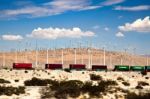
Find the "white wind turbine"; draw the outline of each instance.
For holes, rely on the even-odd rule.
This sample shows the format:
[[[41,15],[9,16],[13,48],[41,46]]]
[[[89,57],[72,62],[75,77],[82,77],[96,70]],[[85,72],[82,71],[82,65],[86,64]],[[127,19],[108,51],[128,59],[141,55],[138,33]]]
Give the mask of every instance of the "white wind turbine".
[[[106,52],[105,47],[107,46],[104,46],[103,49],[103,57],[104,61],[103,59],[103,65],[106,65]]]
[[[5,52],[3,50],[3,65],[4,67],[6,62],[4,61],[6,60],[5,57]]]
[[[61,62],[63,66],[64,63],[64,54],[63,49],[62,47],[61,56]]]
[[[36,42],[36,51],[35,55],[36,53],[35,58],[36,58],[35,61],[35,68],[38,68],[38,48],[37,39]]]

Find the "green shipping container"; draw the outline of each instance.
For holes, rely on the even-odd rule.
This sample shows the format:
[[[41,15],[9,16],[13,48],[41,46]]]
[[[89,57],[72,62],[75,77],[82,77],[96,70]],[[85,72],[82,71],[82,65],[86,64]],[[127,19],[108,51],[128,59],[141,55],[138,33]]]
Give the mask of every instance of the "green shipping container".
[[[128,65],[115,65],[115,69],[113,70],[118,71],[129,71],[130,69]]]
[[[130,66],[130,70],[135,71],[141,71],[145,70],[145,67],[143,66]]]
[[[150,71],[150,66],[145,66],[145,69],[148,71]]]

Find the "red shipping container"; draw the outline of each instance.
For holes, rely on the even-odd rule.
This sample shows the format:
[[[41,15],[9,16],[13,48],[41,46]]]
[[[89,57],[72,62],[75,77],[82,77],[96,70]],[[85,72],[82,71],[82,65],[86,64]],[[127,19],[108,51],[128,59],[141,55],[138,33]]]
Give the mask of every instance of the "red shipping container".
[[[62,69],[62,64],[45,64],[45,69],[54,69],[52,70],[57,69]]]
[[[16,69],[32,69],[32,63],[13,63],[13,68]]]
[[[92,65],[92,70],[107,70],[107,65]]]
[[[84,64],[70,64],[69,67],[71,69],[78,69],[76,70],[80,69],[78,70],[85,69],[86,69],[86,65]]]

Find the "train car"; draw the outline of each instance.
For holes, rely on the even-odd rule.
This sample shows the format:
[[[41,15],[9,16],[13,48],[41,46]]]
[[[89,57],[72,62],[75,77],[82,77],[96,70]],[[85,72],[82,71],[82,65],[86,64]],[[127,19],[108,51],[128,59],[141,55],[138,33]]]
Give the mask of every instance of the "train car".
[[[145,70],[148,72],[150,72],[150,66],[145,66]]]
[[[130,70],[133,71],[144,71],[145,69],[145,67],[143,66],[130,66]]]
[[[69,67],[70,70],[85,70],[86,69],[86,65],[84,64],[70,64]]]
[[[115,65],[114,71],[129,71],[130,69],[128,65]]]
[[[95,71],[107,71],[107,65],[92,65],[92,70]]]
[[[62,69],[63,67],[63,65],[61,64],[45,64],[45,69],[53,69],[51,70]]]
[[[13,63],[13,69],[32,69],[32,63]]]

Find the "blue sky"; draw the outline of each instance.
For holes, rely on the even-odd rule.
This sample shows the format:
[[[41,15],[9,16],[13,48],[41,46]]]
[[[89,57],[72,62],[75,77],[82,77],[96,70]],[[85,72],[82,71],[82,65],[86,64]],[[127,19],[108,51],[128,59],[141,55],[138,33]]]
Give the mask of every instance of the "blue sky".
[[[82,46],[87,46],[87,42],[92,43],[94,47],[101,47],[105,46],[110,50],[117,50],[122,51],[129,48],[128,51],[132,52],[132,49],[136,48],[136,53],[143,54],[150,53],[150,4],[149,0],[1,0],[0,3],[0,50],[20,49],[24,49],[26,48],[31,49],[35,48],[35,42],[37,41],[39,48],[69,47],[67,46],[76,47],[80,42]]]

